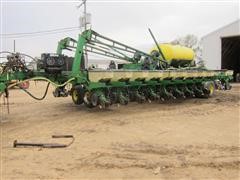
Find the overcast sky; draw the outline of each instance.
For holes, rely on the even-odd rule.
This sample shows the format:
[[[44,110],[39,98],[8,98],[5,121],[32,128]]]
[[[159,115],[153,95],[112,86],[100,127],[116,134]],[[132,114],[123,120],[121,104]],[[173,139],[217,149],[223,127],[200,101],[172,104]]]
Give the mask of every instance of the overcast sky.
[[[87,11],[92,14],[92,29],[106,36],[132,46],[146,51],[153,41],[148,31],[149,26],[159,41],[163,42],[167,42],[184,35],[189,34],[194,34],[201,37],[219,28],[240,18],[239,5],[239,1],[186,1],[163,1],[159,0],[151,1],[123,1],[100,1],[88,0]],[[20,33],[49,30],[59,28],[79,26],[79,15],[83,12],[75,7],[80,3],[76,1],[61,2],[57,1],[46,2],[42,1],[7,1],[1,0],[1,30],[0,34],[13,33]],[[23,52],[34,56],[38,56],[43,52],[55,52],[58,40],[65,37],[70,36],[76,38],[79,31],[76,31],[40,36],[16,38],[16,51]],[[1,50],[13,51],[13,39],[0,36],[1,40]]]

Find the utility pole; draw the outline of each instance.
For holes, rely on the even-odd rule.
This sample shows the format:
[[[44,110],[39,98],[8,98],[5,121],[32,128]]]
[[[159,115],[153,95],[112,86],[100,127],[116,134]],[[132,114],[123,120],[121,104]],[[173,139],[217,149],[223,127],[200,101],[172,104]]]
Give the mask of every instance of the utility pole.
[[[84,13],[83,11],[84,15],[83,19],[84,21],[84,31],[88,30],[87,29],[87,12],[86,1],[88,0],[82,0],[82,3],[76,7],[79,9],[83,4],[84,8]],[[86,65],[84,65],[87,70],[88,66],[88,55],[86,49],[85,52],[85,58],[84,59],[85,63],[84,64]],[[80,24],[80,29],[82,25],[83,24]],[[80,19],[81,21],[81,17],[80,15]]]
[[[13,51],[16,52],[16,43],[14,39],[13,46]]]
[[[84,30],[87,30],[87,12],[86,1],[88,0],[82,0],[82,3],[76,7],[79,9],[83,4],[84,8],[84,18],[83,16],[84,22]]]
[[[87,29],[87,21],[86,23],[87,19],[86,4],[86,1],[88,0],[83,0],[84,4],[84,19],[85,27],[84,25],[85,30],[84,28],[85,32]]]

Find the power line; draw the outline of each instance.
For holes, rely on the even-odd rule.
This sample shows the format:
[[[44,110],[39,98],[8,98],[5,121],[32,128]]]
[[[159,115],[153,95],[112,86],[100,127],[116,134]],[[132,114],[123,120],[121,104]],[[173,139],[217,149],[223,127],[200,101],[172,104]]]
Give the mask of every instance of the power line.
[[[71,27],[61,28],[48,30],[40,31],[30,32],[18,33],[14,33],[0,34],[0,36],[8,36],[6,37],[11,36],[15,36],[28,35],[32,35],[45,33],[49,33],[58,31],[69,30],[79,29],[79,26],[74,26],[76,27]]]
[[[4,36],[0,38],[9,39],[18,38],[29,37],[33,37],[42,36],[55,34],[74,31],[79,31],[79,28],[74,28],[76,29],[63,30],[61,31],[47,32],[35,34],[26,34],[22,35],[8,36]]]

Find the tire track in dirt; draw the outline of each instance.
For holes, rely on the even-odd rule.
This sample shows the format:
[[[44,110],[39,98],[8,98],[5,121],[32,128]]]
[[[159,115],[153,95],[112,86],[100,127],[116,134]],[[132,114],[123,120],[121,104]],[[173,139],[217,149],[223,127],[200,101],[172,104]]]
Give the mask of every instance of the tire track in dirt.
[[[239,158],[240,148],[235,146],[231,146],[207,145],[208,144],[195,146],[191,145],[179,147],[180,146],[158,145],[153,145],[141,142],[137,144],[122,144],[116,143],[112,145],[111,151],[104,151],[106,152],[98,151],[93,153],[83,158],[77,160],[77,165],[73,168],[93,167],[107,169],[116,169],[137,168],[141,168],[149,170],[153,170],[160,166],[160,170],[171,168],[186,168],[191,167],[214,168],[219,170],[224,169],[240,169],[240,162]]]

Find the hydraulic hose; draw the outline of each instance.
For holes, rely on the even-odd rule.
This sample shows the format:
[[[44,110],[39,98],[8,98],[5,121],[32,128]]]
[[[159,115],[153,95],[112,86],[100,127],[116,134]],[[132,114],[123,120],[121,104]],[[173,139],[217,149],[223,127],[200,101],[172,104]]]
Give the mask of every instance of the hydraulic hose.
[[[37,60],[33,57],[27,54],[23,53],[19,53],[19,54],[30,58],[34,61],[35,61]],[[1,51],[0,54],[15,54],[16,52],[5,51]]]
[[[21,89],[34,99],[37,100],[43,100],[46,96],[49,88],[50,82],[48,82],[44,95],[40,98],[39,98],[35,96],[31,93],[25,89],[19,86],[17,86]]]
[[[50,80],[50,79],[43,77],[33,77],[35,78],[31,78],[18,82],[12,84],[7,87],[7,90],[13,88],[11,87],[17,86],[22,83],[24,82],[31,81],[41,80],[49,82],[49,85],[48,86],[51,84],[56,87],[62,87],[66,85],[75,79],[76,78],[71,78],[65,82],[61,84],[57,84]],[[1,97],[4,92],[2,92],[1,94],[0,92],[0,97]]]
[[[50,79],[43,77],[35,77],[33,78],[27,79],[23,81],[17,82],[8,86],[7,89],[9,89],[22,83],[28,81],[32,81],[41,80],[49,82],[51,84],[56,87],[62,87],[74,80],[76,78],[72,78],[62,84],[57,84],[50,80]]]

